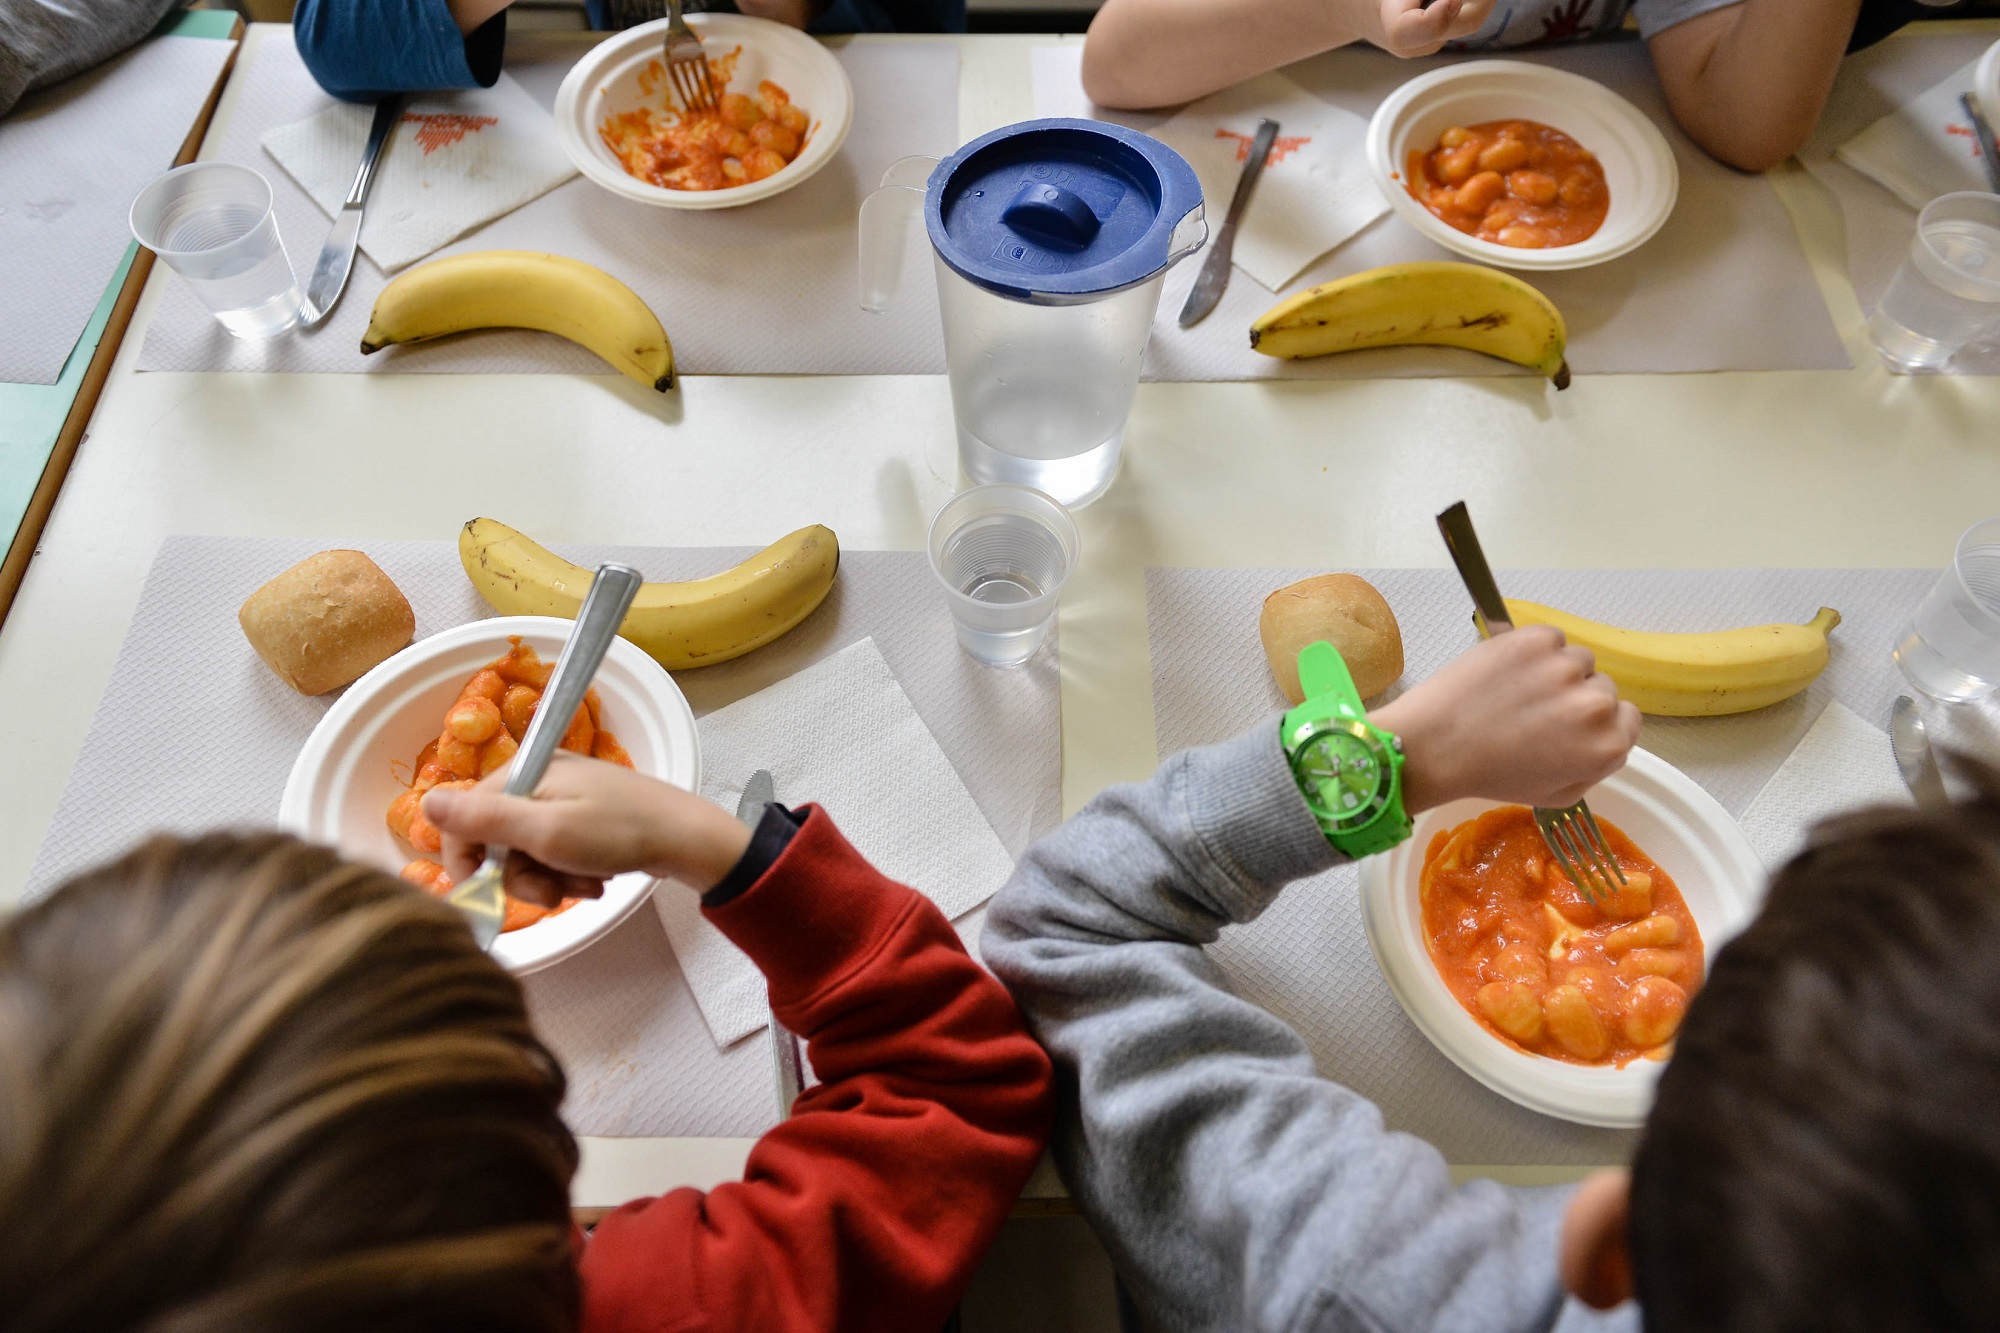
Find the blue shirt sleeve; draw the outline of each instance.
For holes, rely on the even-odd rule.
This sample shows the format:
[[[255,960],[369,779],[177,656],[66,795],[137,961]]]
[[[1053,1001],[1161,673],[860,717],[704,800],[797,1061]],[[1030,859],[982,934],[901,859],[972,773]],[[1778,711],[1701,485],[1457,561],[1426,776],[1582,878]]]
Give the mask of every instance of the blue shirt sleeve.
[[[808,25],[808,32],[819,35],[865,32],[965,32],[967,25],[965,0],[831,0],[829,6]]]
[[[460,32],[444,0],[298,0],[293,19],[295,42],[308,70],[328,93],[349,101],[371,101],[391,93],[493,85],[498,76],[505,39],[505,11],[468,35]]]

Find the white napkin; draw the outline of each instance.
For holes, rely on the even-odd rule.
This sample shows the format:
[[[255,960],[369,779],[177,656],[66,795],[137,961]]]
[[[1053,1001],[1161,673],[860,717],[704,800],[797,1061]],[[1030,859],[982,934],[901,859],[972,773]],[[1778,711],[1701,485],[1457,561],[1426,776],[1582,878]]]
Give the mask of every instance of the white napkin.
[[[1012,861],[869,637],[778,683],[701,719],[704,776],[702,794],[733,812],[748,776],[761,767],[773,773],[777,801],[795,809],[813,801],[823,806],[853,845],[885,874],[926,894],[953,921],[992,897],[1012,872]],[[746,956],[701,917],[695,894],[666,887],[652,898],[715,1043],[726,1047],[768,1024],[765,980]]]
[[[1278,137],[1237,231],[1233,264],[1272,292],[1283,288],[1322,255],[1342,244],[1389,210],[1368,168],[1365,152],[1366,120],[1314,97],[1280,74],[1266,74],[1199,100],[1149,132],[1187,158],[1201,182],[1211,233],[1220,226],[1232,199],[1260,118],[1279,121]]]
[[[509,76],[503,73],[492,88],[425,94],[408,103],[379,164],[360,233],[360,248],[385,271],[395,273],[457,238],[536,199],[577,174],[557,142],[552,117]],[[304,120],[274,128],[263,136],[261,144],[331,218],[340,209],[356,174],[374,113],[370,106],[338,103]],[[301,262],[310,268],[318,238],[312,238]]]
[[[1740,822],[1743,832],[1768,868],[1775,871],[1803,847],[1812,825],[1829,816],[1869,805],[1912,803],[1895,762],[1888,736],[1840,703],[1832,702],[1748,807]]]
[[[1891,191],[1911,207],[1919,209],[1944,193],[1990,189],[1976,132],[1958,99],[1974,88],[1974,60],[1914,100],[1883,117],[1835,149],[1838,158]],[[1996,109],[1985,108],[1990,121]]]

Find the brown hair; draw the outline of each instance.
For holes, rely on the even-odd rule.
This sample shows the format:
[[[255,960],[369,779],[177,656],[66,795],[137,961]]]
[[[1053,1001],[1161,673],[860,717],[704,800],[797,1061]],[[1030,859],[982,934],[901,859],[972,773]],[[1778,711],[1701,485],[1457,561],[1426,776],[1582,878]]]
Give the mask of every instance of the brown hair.
[[[1635,1276],[1648,1330],[1728,1333],[1992,1327],[2000,1277],[2000,775],[1977,770],[1978,797],[1953,809],[1868,811],[1821,826],[1809,847],[1777,874],[1759,919],[1721,951],[1688,1013],[1633,1166],[1631,1232]]]
[[[281,835],[155,838],[0,924],[0,1265],[0,1320],[11,1333],[274,1333],[563,1332],[575,1326],[579,1301],[567,1196],[577,1148],[558,1116],[564,1076],[530,1028],[518,983],[477,948],[453,910],[392,878]]]

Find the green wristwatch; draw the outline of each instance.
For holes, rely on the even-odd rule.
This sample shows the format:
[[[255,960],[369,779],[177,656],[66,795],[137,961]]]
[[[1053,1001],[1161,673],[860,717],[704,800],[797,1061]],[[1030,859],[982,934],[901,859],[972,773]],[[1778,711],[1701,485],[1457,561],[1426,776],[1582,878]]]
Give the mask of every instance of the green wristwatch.
[[[1351,857],[1359,858],[1386,850],[1411,837],[1412,823],[1403,805],[1401,778],[1403,756],[1400,738],[1369,723],[1345,661],[1331,644],[1321,640],[1302,649],[1297,660],[1304,701],[1283,716],[1280,739],[1305,800],[1332,846]]]

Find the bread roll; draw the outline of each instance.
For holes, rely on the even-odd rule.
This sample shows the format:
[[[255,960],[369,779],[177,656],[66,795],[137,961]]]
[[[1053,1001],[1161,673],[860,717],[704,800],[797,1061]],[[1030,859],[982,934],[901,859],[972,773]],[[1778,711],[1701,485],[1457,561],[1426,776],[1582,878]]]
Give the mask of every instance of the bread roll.
[[[1320,640],[1328,641],[1341,653],[1363,700],[1384,692],[1403,673],[1404,657],[1400,628],[1388,603],[1372,585],[1356,575],[1335,573],[1308,578],[1271,593],[1264,601],[1259,623],[1260,634],[1274,678],[1285,698],[1294,705],[1303,701],[1297,662],[1298,652],[1307,645]]]
[[[361,551],[332,549],[312,556],[268,581],[248,598],[239,611],[239,621],[253,649],[281,679],[304,695],[318,695],[350,683],[409,643],[416,625],[410,604],[389,577]]]

